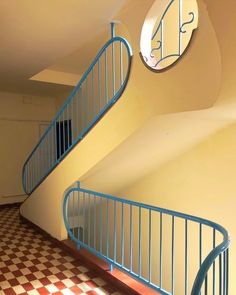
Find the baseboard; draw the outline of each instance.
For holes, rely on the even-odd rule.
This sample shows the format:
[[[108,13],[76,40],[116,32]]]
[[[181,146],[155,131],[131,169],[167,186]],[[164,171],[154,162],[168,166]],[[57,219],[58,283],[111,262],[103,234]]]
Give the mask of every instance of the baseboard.
[[[15,203],[1,204],[0,205],[0,209],[4,208],[15,207],[20,207],[22,203],[23,202],[15,202]]]
[[[36,225],[20,214],[21,221],[27,223],[36,230],[41,233],[44,237],[48,239],[56,246],[62,248],[66,252],[75,258],[79,260],[86,266],[91,270],[95,271],[100,277],[109,282],[124,294],[133,295],[156,295],[160,293],[150,288],[134,279],[128,275],[117,269],[116,268],[111,272],[107,263],[91,253],[85,249],[82,248],[78,251],[75,244],[70,240],[59,241],[38,226]]]

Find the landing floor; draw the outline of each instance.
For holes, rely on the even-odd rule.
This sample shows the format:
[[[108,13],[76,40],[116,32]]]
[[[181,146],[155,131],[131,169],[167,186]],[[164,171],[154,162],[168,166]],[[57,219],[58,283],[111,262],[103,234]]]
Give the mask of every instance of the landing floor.
[[[19,210],[19,206],[0,208],[0,295],[12,295],[19,294],[24,295],[28,294],[32,295],[45,294],[63,295],[84,294],[94,295],[96,294],[103,295],[107,294],[122,295],[117,290],[102,279],[94,272],[86,268],[80,261],[76,260],[61,249],[54,245],[51,241],[46,239],[43,235],[28,225],[20,221]]]

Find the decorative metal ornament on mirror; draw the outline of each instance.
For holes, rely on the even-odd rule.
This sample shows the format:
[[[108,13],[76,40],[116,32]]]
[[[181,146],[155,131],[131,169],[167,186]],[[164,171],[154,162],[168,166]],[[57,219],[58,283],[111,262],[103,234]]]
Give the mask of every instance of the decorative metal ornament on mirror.
[[[198,6],[196,0],[156,0],[148,12],[142,28],[140,46],[141,50],[140,55],[144,63],[151,69],[155,71],[159,71],[167,68],[172,65],[183,55],[191,40],[194,31],[198,25]]]

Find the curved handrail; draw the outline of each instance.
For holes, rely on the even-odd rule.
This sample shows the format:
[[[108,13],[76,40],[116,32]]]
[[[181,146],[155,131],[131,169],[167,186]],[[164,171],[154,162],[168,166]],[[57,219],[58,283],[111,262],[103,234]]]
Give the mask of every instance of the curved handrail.
[[[185,294],[188,294],[188,222],[199,223],[200,233],[199,239],[201,243],[203,238],[202,227],[212,228],[213,232],[213,249],[204,259],[201,263],[193,284],[191,295],[199,295],[205,283],[205,288],[208,288],[206,280],[211,267],[214,266],[213,275],[213,290],[215,287],[216,275],[215,264],[218,257],[224,256],[224,261],[220,267],[219,274],[222,278],[220,284],[222,284],[221,289],[225,291],[219,295],[228,294],[228,250],[230,243],[230,239],[227,230],[220,225],[209,220],[198,217],[150,205],[116,197],[86,189],[82,189],[78,182],[78,187],[70,188],[65,195],[63,205],[63,212],[64,224],[71,239],[77,244],[78,248],[83,247],[90,251],[110,264],[111,270],[115,266],[130,275],[162,293],[172,295],[174,294],[174,257],[176,237],[175,226],[175,220],[178,218],[184,220],[185,228],[185,261],[184,265],[185,271],[185,280],[184,282]],[[91,210],[94,212],[100,212],[102,216],[95,215],[93,220],[96,224],[96,231],[99,233],[104,226],[104,220],[110,224],[117,222],[117,208],[119,204],[122,208],[120,212],[122,223],[119,234],[122,238],[122,252],[121,256],[123,257],[125,251],[124,246],[124,225],[129,228],[130,234],[130,249],[133,248],[133,234],[132,232],[134,208],[138,208],[139,212],[137,224],[139,224],[139,230],[136,234],[139,241],[135,248],[140,248],[140,235],[142,235],[142,220],[141,210],[145,210],[148,214],[146,218],[149,225],[147,232],[149,232],[149,242],[147,241],[149,248],[147,259],[149,262],[149,274],[147,278],[142,275],[142,268],[136,273],[131,262],[129,267],[125,266],[123,258],[121,263],[115,258],[111,258],[106,250],[104,255],[104,246],[97,250],[96,243],[102,244],[101,239],[108,240],[107,236],[109,231],[108,228],[100,234],[100,241],[96,236],[93,245],[89,244],[91,233],[86,233],[87,237],[87,241],[78,234],[81,225],[85,231],[87,222],[92,222],[89,215]],[[163,241],[163,237],[162,233],[163,229],[164,216],[171,216],[172,220],[172,227],[169,229],[172,234],[172,272],[168,277],[172,282],[172,290],[165,290],[162,286],[162,278],[163,274],[160,274],[160,280],[158,284],[153,281],[151,277],[150,254],[152,242],[152,217],[155,212],[159,213],[160,219],[160,257],[155,261],[162,261]],[[75,222],[76,216],[78,220],[78,232],[75,233],[70,220]],[[222,235],[223,242],[216,246],[216,235],[217,233]],[[108,214],[108,206],[112,207],[112,215]],[[129,216],[127,220],[125,215],[124,210],[129,211]],[[202,244],[199,245],[200,254],[202,260]],[[109,244],[115,244],[117,233],[113,241],[109,241]],[[140,262],[140,250],[136,259]],[[135,259],[130,251],[131,260]],[[117,232],[117,223],[113,230]],[[80,219],[81,214],[83,218],[82,223]],[[97,223],[101,227],[97,230]],[[71,205],[73,209],[71,214],[70,210]],[[113,220],[108,221],[108,216]],[[116,249],[114,245],[114,254]],[[208,294],[206,290],[204,294]]]
[[[122,94],[128,81],[131,65],[132,50],[127,40],[122,37],[117,36],[111,38],[101,49],[79,82],[56,115],[37,144],[32,151],[23,165],[22,178],[23,189],[27,194],[31,194],[36,187],[40,184],[71,150],[88,132],[99,120],[105,113],[118,99]],[[117,75],[117,68],[120,70]],[[81,108],[82,114],[79,114]]]
[[[226,255],[225,256],[228,261],[228,251],[230,244],[230,238],[228,233],[223,227],[218,225],[218,229],[217,230],[222,233],[223,237],[223,242],[211,251],[205,259],[200,269],[199,270],[195,279],[191,293],[191,295],[199,295],[204,284],[204,282],[207,276],[208,272],[216,260],[222,254]],[[226,281],[224,282],[225,286],[225,294],[227,295],[228,293],[228,270],[225,271],[227,271],[227,275],[225,278]],[[227,260],[226,263],[226,270],[228,267],[228,262]]]

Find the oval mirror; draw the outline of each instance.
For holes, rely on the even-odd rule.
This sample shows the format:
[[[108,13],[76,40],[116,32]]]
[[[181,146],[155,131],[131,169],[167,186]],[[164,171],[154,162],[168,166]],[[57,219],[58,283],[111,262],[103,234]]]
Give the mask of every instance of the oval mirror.
[[[141,51],[140,54],[143,61],[147,66],[153,70],[158,71],[165,69],[172,65],[183,55],[191,40],[193,32],[198,27],[198,6],[196,0],[156,0],[153,4],[148,13],[142,28],[140,46]]]

